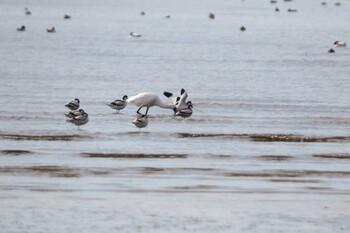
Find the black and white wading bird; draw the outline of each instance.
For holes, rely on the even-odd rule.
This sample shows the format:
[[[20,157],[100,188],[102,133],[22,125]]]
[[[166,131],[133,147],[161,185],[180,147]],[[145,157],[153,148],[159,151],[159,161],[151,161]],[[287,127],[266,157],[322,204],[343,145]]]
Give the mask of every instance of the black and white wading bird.
[[[334,48],[341,47],[346,47],[347,43],[346,45],[346,42],[340,41],[335,41],[333,45]]]
[[[124,109],[126,107],[127,103],[128,96],[126,95],[124,95],[122,99],[115,100],[112,102],[108,104],[107,105],[113,109],[115,109],[117,114],[118,114],[120,110]]]
[[[130,37],[139,38],[143,35],[133,32],[130,32],[129,35]]]
[[[17,31],[25,31],[26,27],[23,25],[19,28],[17,28]]]
[[[177,111],[175,107],[174,110],[174,114],[175,116],[179,116],[184,118],[188,118],[188,117],[192,116],[193,110],[192,111],[193,106],[191,101],[188,101],[187,103],[188,107],[184,109],[178,110]]]
[[[165,91],[163,93],[165,96],[172,99],[172,102],[175,106],[175,112],[179,111],[183,109],[187,109],[189,105],[187,104],[191,101],[186,102],[188,95],[187,91],[185,91],[182,87],[180,94],[180,96],[176,97],[173,93]]]
[[[78,130],[81,125],[86,125],[84,124],[88,123],[89,119],[88,114],[83,110],[82,109],[82,114],[74,117],[72,118],[67,119],[67,122],[71,123],[77,126],[78,126]]]
[[[148,119],[147,115],[142,115],[138,117],[132,121],[132,124],[134,124],[134,126],[140,129],[146,127],[148,124]]]
[[[24,10],[26,15],[31,15],[31,11],[26,7]]]
[[[85,112],[84,111],[83,109],[78,109],[80,110],[72,110],[64,114],[67,118],[73,118],[81,115]]]
[[[65,107],[69,108],[71,110],[75,110],[79,109],[80,105],[80,102],[78,98],[73,99],[75,100],[69,102],[65,104]]]
[[[45,30],[49,33],[55,33],[56,32],[55,27],[51,27],[53,28],[48,28]]]

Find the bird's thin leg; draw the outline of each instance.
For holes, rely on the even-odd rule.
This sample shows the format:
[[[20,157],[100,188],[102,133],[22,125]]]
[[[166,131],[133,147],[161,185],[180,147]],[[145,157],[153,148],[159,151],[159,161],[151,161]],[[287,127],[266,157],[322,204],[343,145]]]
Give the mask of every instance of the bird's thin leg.
[[[143,115],[138,111],[140,111],[142,107],[140,107],[137,111],[138,114]]]
[[[147,115],[149,108],[148,106],[145,114],[146,115]]]

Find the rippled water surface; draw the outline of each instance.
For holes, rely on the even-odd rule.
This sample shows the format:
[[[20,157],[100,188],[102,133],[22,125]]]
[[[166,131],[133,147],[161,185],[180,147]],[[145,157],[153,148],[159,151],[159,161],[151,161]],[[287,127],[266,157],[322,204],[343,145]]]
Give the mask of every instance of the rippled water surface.
[[[0,123],[0,228],[5,232],[228,232],[350,232],[350,202],[350,93],[350,51],[348,47],[335,49],[335,53],[327,53],[336,39],[350,42],[350,2],[343,0],[338,7],[333,0],[322,6],[320,1],[282,1],[272,4],[268,1],[253,0],[237,1],[161,0],[43,1],[2,0],[0,5]],[[140,131],[130,123],[136,116],[137,107],[130,104],[118,114],[106,104],[125,95],[132,96],[145,91],[155,92],[165,102],[164,90],[178,94],[184,87],[195,107],[192,117],[185,119],[174,117],[172,110],[154,107],[149,110],[149,125]],[[64,104],[75,98],[81,99],[81,106],[89,115],[89,123],[79,128],[66,122]],[[128,36],[131,31],[142,34],[142,38],[132,38]],[[56,27],[56,33],[47,33],[45,28]],[[22,25],[26,25],[26,32],[15,31]],[[208,12],[214,12],[216,19],[208,19]],[[29,7],[32,15],[25,15],[24,7]],[[63,19],[64,13],[73,16],[68,20]],[[299,10],[292,13],[286,12],[289,8]],[[245,26],[247,31],[240,31],[240,26]]]

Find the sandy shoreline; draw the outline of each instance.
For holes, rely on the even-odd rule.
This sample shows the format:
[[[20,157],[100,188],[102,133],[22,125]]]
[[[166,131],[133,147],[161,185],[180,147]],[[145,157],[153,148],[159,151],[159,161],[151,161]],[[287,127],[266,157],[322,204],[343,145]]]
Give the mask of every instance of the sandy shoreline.
[[[346,195],[283,194],[219,194],[183,193],[179,194],[143,193],[135,193],[124,192],[95,195],[92,193],[85,195],[66,194],[61,196],[56,194],[44,193],[29,193],[28,197],[18,198],[0,198],[1,214],[0,228],[7,232],[45,232],[49,233],[62,232],[110,232],[114,231],[127,232],[266,232],[348,232],[350,228],[350,197]]]

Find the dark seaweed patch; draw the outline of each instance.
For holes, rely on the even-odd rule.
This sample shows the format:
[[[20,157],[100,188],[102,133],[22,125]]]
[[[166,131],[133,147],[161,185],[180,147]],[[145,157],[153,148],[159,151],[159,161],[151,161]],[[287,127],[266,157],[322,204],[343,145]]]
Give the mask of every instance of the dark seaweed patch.
[[[80,172],[78,170],[66,167],[56,166],[31,166],[27,167],[0,167],[0,173],[11,173],[22,174],[26,174],[30,173],[40,175],[45,175],[55,177],[78,177],[80,176]]]
[[[221,186],[211,185],[197,185],[193,186],[180,186],[170,187],[171,189],[180,190],[206,190],[219,189],[220,187]]]
[[[188,155],[184,154],[141,154],[134,154],[116,153],[82,153],[81,155],[85,157],[94,158],[131,158],[135,159],[150,158],[187,158]]]
[[[90,136],[82,135],[34,135],[14,134],[0,134],[0,138],[12,140],[17,140],[21,141],[25,140],[42,141],[71,141],[75,140],[91,138]]]
[[[350,137],[337,136],[335,137],[310,137],[301,135],[283,134],[220,134],[198,133],[176,133],[175,135],[180,138],[218,138],[241,139],[245,139],[254,141],[259,142],[339,142],[350,141]]]
[[[218,134],[200,133],[176,133],[176,136],[180,138],[192,138],[215,137],[221,137],[234,138],[242,136],[245,136],[242,134]]]
[[[270,179],[269,181],[273,182],[288,183],[320,183],[320,180],[310,179]]]
[[[268,161],[282,161],[291,160],[295,158],[291,156],[275,155],[264,155],[260,156],[257,156],[256,158]]]
[[[332,188],[328,187],[315,187],[312,186],[308,187],[304,187],[304,189],[309,190],[332,190]]]
[[[315,154],[311,156],[314,156],[312,157],[319,158],[334,159],[350,159],[350,154]]]
[[[165,170],[166,169],[161,168],[151,167],[146,167],[142,169],[142,173],[145,174],[151,174],[161,172]]]
[[[0,154],[15,155],[29,154],[33,154],[34,152],[27,150],[0,150]]]
[[[350,176],[350,171],[327,171],[307,170],[266,170],[268,171],[254,172],[233,172],[227,173],[224,175],[231,177],[299,177],[316,176],[337,177],[346,176]]]

